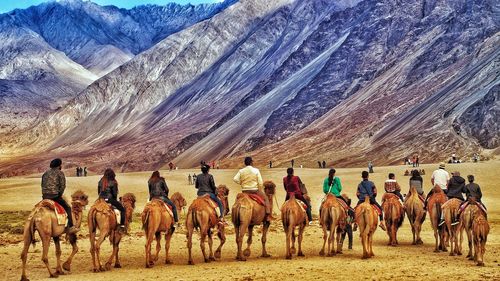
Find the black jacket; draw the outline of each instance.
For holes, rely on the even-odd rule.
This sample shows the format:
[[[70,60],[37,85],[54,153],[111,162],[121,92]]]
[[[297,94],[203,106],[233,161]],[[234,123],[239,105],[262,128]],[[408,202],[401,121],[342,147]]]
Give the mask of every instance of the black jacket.
[[[462,193],[465,193],[465,179],[460,176],[453,176],[449,181],[448,186],[448,190],[447,194],[448,198],[455,198],[459,199],[463,201],[464,199]]]
[[[210,174],[201,174],[196,177],[196,181],[195,188],[198,189],[197,194],[199,196],[203,195],[207,193],[211,193],[215,194],[216,192],[216,188],[213,176]]]
[[[464,191],[466,195],[467,201],[470,197],[474,197],[476,200],[477,201],[481,201],[482,195],[482,193],[479,185],[475,183],[470,183],[465,186],[465,190]]]
[[[118,183],[115,181],[109,181],[108,184],[107,188],[103,189],[102,181],[104,181],[101,179],[98,184],[98,191],[99,197],[104,199],[108,199],[113,198],[111,199],[117,200],[118,194]]]
[[[150,200],[155,197],[164,197],[168,198],[169,189],[164,178],[161,178],[155,181],[148,181],[148,186],[150,198]]]

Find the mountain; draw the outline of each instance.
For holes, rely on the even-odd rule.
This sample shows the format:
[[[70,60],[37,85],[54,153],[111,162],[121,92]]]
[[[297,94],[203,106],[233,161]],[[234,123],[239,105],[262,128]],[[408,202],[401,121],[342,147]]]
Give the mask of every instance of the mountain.
[[[496,153],[499,139],[498,122],[498,61],[500,57],[500,6],[494,1],[429,1],[425,0],[399,1],[293,1],[241,0],[211,18],[171,35],[95,82],[65,106],[30,130],[17,135],[0,136],[0,143],[5,155],[25,157],[0,162],[0,171],[27,171],[26,162],[37,162],[30,169],[43,169],[44,160],[57,155],[64,157],[70,165],[83,163],[97,171],[109,166],[125,171],[155,169],[171,161],[182,167],[193,167],[201,160],[222,160],[221,167],[239,166],[242,155],[253,155],[258,163],[272,162],[285,166],[292,157],[300,164],[315,166],[316,161],[324,159],[335,166],[362,165],[371,159],[376,165],[396,163],[411,153],[420,153],[422,161],[442,160],[452,153],[470,154],[474,152]]]
[[[119,8],[112,6],[100,6],[90,1],[74,0],[64,0],[48,2],[22,10],[18,9],[0,16],[0,106],[5,109],[0,114],[0,132],[12,132],[28,128],[48,114],[63,106],[85,88],[100,77],[115,69],[139,53],[149,48],[162,39],[193,24],[205,20],[233,4],[233,0],[213,4],[191,5],[168,4],[164,6],[152,5],[139,6],[129,10]]]

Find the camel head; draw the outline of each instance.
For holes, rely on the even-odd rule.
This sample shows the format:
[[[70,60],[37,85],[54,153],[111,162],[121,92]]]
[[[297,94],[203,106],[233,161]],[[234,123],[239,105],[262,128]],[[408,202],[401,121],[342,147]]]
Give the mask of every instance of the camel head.
[[[227,197],[229,193],[229,190],[226,185],[225,185],[222,184],[217,187],[217,193],[218,197],[223,198]]]
[[[136,198],[134,194],[130,193],[127,193],[120,197],[120,201],[123,205],[125,209],[126,216],[126,220],[127,222],[131,222],[132,220],[132,215],[135,208],[135,206]]]
[[[176,192],[172,195],[171,199],[174,203],[174,204],[180,208],[185,208],[183,207],[187,206],[187,203],[185,199],[180,192]]]
[[[264,188],[265,194],[269,196],[270,195],[274,195],[276,191],[276,185],[271,181],[265,181],[264,184]]]

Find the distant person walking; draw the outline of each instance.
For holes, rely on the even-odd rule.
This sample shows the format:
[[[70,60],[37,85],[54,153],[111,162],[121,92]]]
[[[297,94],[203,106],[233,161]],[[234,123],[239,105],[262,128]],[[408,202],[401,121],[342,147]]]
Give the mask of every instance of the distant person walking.
[[[193,184],[191,174],[188,174],[188,184],[191,185]]]
[[[326,168],[326,162],[324,159],[322,162],[322,168]]]
[[[322,165],[320,161],[317,161],[319,169],[320,168],[322,168]]]
[[[87,171],[87,167],[84,167],[83,172],[85,177],[87,177],[88,172]]]
[[[371,163],[371,160],[368,164],[368,172],[370,173],[374,173],[372,161]]]
[[[291,161],[291,166],[293,169],[294,165],[295,162],[293,158]]]
[[[197,176],[194,172],[193,174],[193,180],[192,178],[193,182],[193,186],[194,185],[196,184],[196,180]]]
[[[417,154],[415,161],[416,167],[419,167],[419,163],[420,165],[419,161],[419,157]]]
[[[272,168],[272,161],[269,161],[269,168]]]
[[[79,167],[76,167],[76,177],[79,177]]]

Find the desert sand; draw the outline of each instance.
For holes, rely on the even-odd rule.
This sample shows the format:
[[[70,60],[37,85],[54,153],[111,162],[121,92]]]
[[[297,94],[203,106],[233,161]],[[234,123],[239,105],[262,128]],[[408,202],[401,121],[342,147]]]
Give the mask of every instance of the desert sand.
[[[223,248],[221,260],[203,264],[198,240],[193,243],[195,266],[187,266],[187,251],[184,227],[178,228],[173,238],[170,254],[174,265],[163,265],[164,251],[160,254],[160,259],[153,269],[144,268],[144,241],[138,216],[134,217],[131,234],[122,241],[120,254],[123,268],[101,273],[93,273],[87,233],[87,224],[83,223],[79,243],[80,250],[73,263],[71,273],[59,277],[60,280],[224,280],[288,280],[294,278],[309,280],[344,279],[353,280],[500,280],[500,234],[498,230],[500,223],[500,190],[496,181],[500,167],[500,160],[479,163],[447,164],[447,171],[460,171],[463,176],[474,174],[483,191],[483,201],[489,209],[489,220],[491,228],[485,255],[485,267],[478,267],[463,256],[450,257],[447,253],[433,253],[434,239],[429,220],[425,220],[422,235],[425,245],[411,246],[411,229],[407,219],[398,233],[400,245],[396,247],[387,246],[387,235],[379,227],[375,233],[374,246],[375,258],[361,261],[362,250],[358,232],[354,232],[354,250],[348,250],[346,240],[343,254],[332,257],[319,257],[322,240],[322,232],[317,222],[306,228],[303,247],[306,257],[285,260],[285,238],[280,220],[273,221],[267,245],[271,258],[259,258],[261,248],[259,226],[253,243],[251,258],[245,262],[235,261],[235,240],[232,224],[227,227],[227,242]],[[29,211],[40,198],[40,175],[0,179],[0,223],[18,225],[22,223],[24,213],[11,213],[15,211]],[[0,249],[2,280],[19,280],[21,271],[19,234],[3,233],[0,237],[2,241]],[[138,202],[135,213],[141,212],[147,199],[147,182],[150,172],[117,174],[121,194],[132,192],[137,196]],[[322,196],[322,181],[327,175],[328,169],[295,168],[295,174],[301,177],[308,189],[312,199],[313,214],[317,215]],[[161,171],[166,178],[171,193],[178,191],[184,195],[189,205],[196,195],[194,186],[188,185],[187,176],[200,171],[193,170]],[[78,178],[70,176],[73,171],[67,171],[67,195],[80,188],[88,193],[92,203],[96,198],[98,175]],[[375,173],[370,176],[381,191],[388,172],[394,172],[405,193],[408,189],[408,177],[403,176],[404,171],[412,168],[404,166],[375,167]],[[35,249],[31,248],[28,261],[28,277],[32,280],[47,280],[48,274],[41,260],[41,243]],[[341,178],[344,190],[351,198],[355,198],[355,192],[363,168],[337,169],[337,175]],[[264,180],[273,180],[278,186],[276,199],[280,206],[273,208],[277,213],[285,197],[281,181],[286,169],[271,169],[261,168]],[[231,207],[239,190],[232,178],[237,170],[213,170],[216,184],[226,184],[231,190],[229,200]],[[426,172],[424,179],[426,193],[430,187],[430,176],[437,164],[420,165]],[[103,256],[107,257],[112,249],[106,241],[103,245]],[[70,253],[70,244],[63,244],[63,259]],[[54,248],[51,244],[50,257],[51,267],[55,267]],[[182,222],[185,218],[183,211],[180,211]],[[468,250],[465,242],[463,252]],[[217,239],[213,245],[219,245]]]

